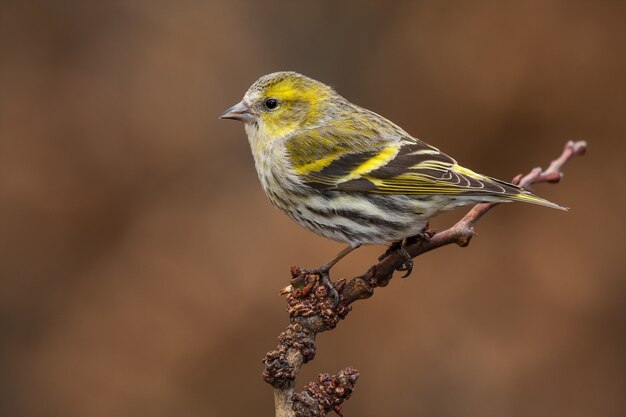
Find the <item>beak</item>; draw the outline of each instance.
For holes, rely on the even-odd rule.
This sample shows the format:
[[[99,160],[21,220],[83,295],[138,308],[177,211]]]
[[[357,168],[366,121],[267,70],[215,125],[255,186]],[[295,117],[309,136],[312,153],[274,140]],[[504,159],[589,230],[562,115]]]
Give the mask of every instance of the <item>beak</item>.
[[[238,120],[242,122],[247,123],[253,122],[257,120],[256,114],[253,114],[249,107],[242,101],[241,101],[224,112],[218,119],[231,119]]]

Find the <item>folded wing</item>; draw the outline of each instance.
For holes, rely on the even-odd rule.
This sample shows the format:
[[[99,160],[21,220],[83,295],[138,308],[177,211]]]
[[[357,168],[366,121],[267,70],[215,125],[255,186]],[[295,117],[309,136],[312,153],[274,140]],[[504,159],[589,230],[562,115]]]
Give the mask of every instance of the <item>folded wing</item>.
[[[501,197],[503,201],[509,200],[525,201],[557,208],[560,207],[512,184],[479,174],[461,166],[452,158],[433,147],[408,135],[381,137],[380,132],[371,131],[365,133],[360,129],[358,133],[345,129],[339,129],[335,126],[332,130],[328,129],[320,129],[303,133],[290,139],[287,148],[291,162],[304,183],[318,190],[355,191],[382,194],[397,194],[423,196],[437,195]]]

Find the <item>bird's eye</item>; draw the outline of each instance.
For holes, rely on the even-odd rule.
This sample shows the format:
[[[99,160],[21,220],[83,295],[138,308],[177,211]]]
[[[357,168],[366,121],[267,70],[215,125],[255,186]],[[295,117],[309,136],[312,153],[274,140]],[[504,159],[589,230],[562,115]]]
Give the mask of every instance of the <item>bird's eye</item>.
[[[269,98],[271,99],[267,99],[264,104],[267,109],[272,110],[278,107],[278,101],[275,99]]]

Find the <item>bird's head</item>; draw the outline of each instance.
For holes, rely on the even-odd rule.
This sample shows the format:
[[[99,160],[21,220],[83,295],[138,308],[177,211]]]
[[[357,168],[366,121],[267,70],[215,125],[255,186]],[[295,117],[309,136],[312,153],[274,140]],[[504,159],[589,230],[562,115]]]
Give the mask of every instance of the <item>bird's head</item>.
[[[246,93],[242,101],[232,107],[222,114],[220,118],[239,120],[247,124],[254,124],[272,137],[281,137],[299,129],[317,125],[327,114],[328,100],[338,96],[329,86],[295,72],[276,72],[262,77],[255,82]]]

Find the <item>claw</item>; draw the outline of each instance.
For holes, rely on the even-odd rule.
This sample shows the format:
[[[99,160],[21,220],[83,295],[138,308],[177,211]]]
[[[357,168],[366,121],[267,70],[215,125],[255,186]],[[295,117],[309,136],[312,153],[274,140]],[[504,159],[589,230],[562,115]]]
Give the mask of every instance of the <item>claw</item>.
[[[406,273],[401,277],[404,278],[410,275],[412,271],[413,267],[413,261],[411,257],[406,250],[405,247],[414,244],[421,240],[428,239],[429,237],[425,232],[425,235],[418,235],[410,236],[400,241],[396,241],[391,244],[387,249],[378,259],[381,261],[393,253],[397,252],[404,258],[404,262],[396,269],[399,271],[406,271]]]
[[[402,245],[397,251],[404,259],[404,260],[403,264],[398,267],[397,270],[400,271],[406,271],[406,273],[401,277],[403,278],[407,277],[411,274],[413,267],[413,261],[411,257]]]

